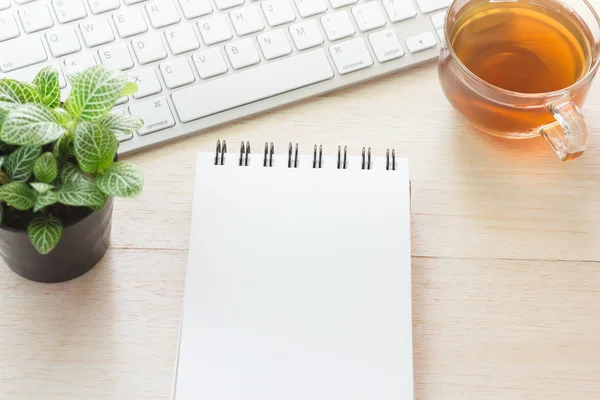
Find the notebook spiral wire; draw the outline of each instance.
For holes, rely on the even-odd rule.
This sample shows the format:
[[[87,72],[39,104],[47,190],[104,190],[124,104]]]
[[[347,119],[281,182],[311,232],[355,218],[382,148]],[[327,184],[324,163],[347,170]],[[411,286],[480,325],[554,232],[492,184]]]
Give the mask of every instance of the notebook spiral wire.
[[[264,156],[263,167],[272,167],[273,165],[274,145],[271,141],[270,145],[270,147],[268,142],[265,142],[264,151]]]
[[[245,145],[243,141],[241,143],[240,149],[239,166],[248,166],[249,164],[249,155],[251,151],[250,143],[247,141]]]
[[[287,164],[288,168],[298,168],[299,160],[299,147],[298,143],[293,144],[289,142],[288,151],[288,160]],[[225,156],[227,152],[227,145],[225,140],[218,140],[216,144],[214,165],[225,165]],[[249,166],[249,161],[251,150],[250,141],[243,142],[242,140],[240,147],[239,161],[238,166]],[[265,142],[263,160],[263,167],[273,167],[273,161],[275,149],[273,142]],[[319,169],[323,167],[323,146],[315,144],[313,149],[312,166],[313,169]],[[337,169],[348,169],[348,151],[347,146],[342,147],[338,145],[337,160]],[[361,156],[361,170],[372,170],[372,153],[370,147],[366,148],[363,146]],[[386,151],[386,170],[396,170],[396,160],[395,149],[388,149]]]
[[[293,147],[292,143],[289,143],[288,156],[288,168],[298,168],[298,154],[299,150],[298,143],[295,144],[294,156],[292,162],[292,153]]]
[[[224,165],[225,159],[225,155],[227,151],[227,147],[226,142],[227,141],[223,140],[222,145],[220,140],[218,140],[216,145],[216,149],[215,160],[214,165]]]

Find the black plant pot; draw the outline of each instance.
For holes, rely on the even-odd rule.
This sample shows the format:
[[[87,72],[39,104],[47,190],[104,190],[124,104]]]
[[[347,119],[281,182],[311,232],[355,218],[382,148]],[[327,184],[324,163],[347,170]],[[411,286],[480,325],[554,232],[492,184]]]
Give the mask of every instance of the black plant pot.
[[[26,231],[4,227],[0,227],[0,255],[9,267],[18,274],[30,280],[47,283],[63,282],[81,276],[95,266],[104,255],[109,245],[112,219],[113,201],[112,197],[107,200],[104,208],[96,212],[92,212],[84,218],[64,227],[62,237],[58,245],[48,254],[42,255],[37,252],[30,242]]]

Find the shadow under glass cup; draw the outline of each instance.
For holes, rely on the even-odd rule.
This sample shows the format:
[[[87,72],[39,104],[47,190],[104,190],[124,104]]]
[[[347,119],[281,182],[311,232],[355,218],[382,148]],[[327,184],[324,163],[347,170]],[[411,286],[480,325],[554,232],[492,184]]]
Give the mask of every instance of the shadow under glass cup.
[[[454,108],[476,127],[495,136],[520,139],[542,135],[559,158],[566,161],[579,157],[585,150],[589,135],[589,128],[579,109],[585,101],[592,81],[600,64],[600,19],[587,0],[526,0],[504,1],[476,0],[455,0],[448,10],[445,26],[445,42],[440,53],[439,76],[444,93]]]

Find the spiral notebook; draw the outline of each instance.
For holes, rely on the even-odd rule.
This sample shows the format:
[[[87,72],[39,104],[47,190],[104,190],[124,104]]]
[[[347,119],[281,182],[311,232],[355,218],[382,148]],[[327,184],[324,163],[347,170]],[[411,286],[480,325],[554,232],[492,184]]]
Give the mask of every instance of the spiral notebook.
[[[298,146],[287,145],[280,156],[272,143],[253,153],[248,142],[235,149],[219,142],[215,153],[201,153],[198,157],[179,350],[172,399],[180,400],[413,400],[413,372],[410,247],[410,203],[408,163],[390,150],[376,158],[370,149],[362,149],[362,155],[351,158],[343,147],[335,148],[333,156],[325,156],[322,146],[311,148],[308,156],[300,156]]]

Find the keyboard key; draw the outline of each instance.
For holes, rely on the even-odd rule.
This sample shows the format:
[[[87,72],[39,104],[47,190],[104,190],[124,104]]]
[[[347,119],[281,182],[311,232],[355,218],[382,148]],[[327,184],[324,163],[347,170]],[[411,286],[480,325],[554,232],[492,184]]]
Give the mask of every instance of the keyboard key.
[[[184,24],[165,31],[165,35],[169,47],[172,53],[176,55],[200,48],[200,44],[193,29],[192,25]]]
[[[27,36],[17,40],[12,40],[5,42],[0,42],[0,53],[2,56],[0,59],[0,71],[4,72],[8,72],[39,63],[47,60],[47,55],[43,45],[41,39],[37,37],[31,37]]]
[[[367,68],[373,66],[373,61],[365,44],[363,38],[357,38],[344,42],[333,45],[329,48],[330,53],[338,71],[341,75]]]
[[[200,33],[206,45],[210,45],[231,39],[232,38],[232,34],[230,30],[225,16],[220,14],[199,20],[197,23]]]
[[[437,46],[437,42],[433,33],[428,32],[422,34],[410,37],[406,39],[406,43],[409,53],[415,53],[426,50]]]
[[[143,68],[133,72],[127,73],[128,81],[138,84],[138,91],[131,96],[135,99],[138,99],[161,92],[162,88],[155,71],[151,66],[147,68]]]
[[[239,69],[259,63],[260,59],[255,47],[252,39],[248,38],[226,44],[225,49],[231,64],[234,69]]]
[[[259,35],[257,38],[265,59],[269,60],[290,54],[292,50],[285,33],[284,29],[278,29]]]
[[[438,29],[436,32],[440,41],[441,44],[442,42],[442,45],[445,45],[445,37],[444,30],[442,29]]]
[[[377,60],[381,63],[402,57],[405,53],[394,29],[386,29],[386,30],[370,34],[369,39]]]
[[[378,2],[373,1],[373,2],[366,3],[352,8],[352,13],[355,19],[357,25],[359,29],[363,32],[378,28],[384,26],[386,22],[380,6]]]
[[[152,34],[132,40],[132,46],[140,64],[145,64],[166,58],[167,54],[158,34]]]
[[[87,47],[93,47],[113,41],[115,38],[107,18],[104,17],[94,19],[85,21],[79,24],[83,39]]]
[[[195,80],[192,70],[186,58],[184,57],[179,57],[160,64],[159,68],[168,89],[173,89],[194,82]]]
[[[228,69],[220,50],[217,48],[211,48],[211,49],[196,53],[192,57],[200,78],[206,79],[226,73]]]
[[[144,101],[138,102],[130,106],[129,109],[131,115],[144,121],[144,125],[138,131],[138,135],[144,135],[159,131],[174,126],[175,122],[167,101],[165,97],[157,97]]]
[[[452,0],[417,0],[417,3],[422,13],[426,14],[434,11],[441,10],[450,6]]]
[[[179,0],[179,3],[182,9],[185,18],[190,19],[205,15],[210,14],[213,10],[209,0]]]
[[[114,23],[118,33],[121,38],[127,38],[138,34],[147,32],[148,28],[141,10],[131,9],[113,14]]]
[[[233,24],[235,30],[238,36],[243,36],[252,33],[260,31],[264,29],[264,25],[258,12],[258,8],[255,6],[250,6],[242,8],[230,12],[230,18]]]
[[[93,66],[97,65],[96,59],[94,58],[93,54],[89,53],[84,53],[69,57],[64,60],[66,74],[71,74],[83,71]]]
[[[13,15],[10,11],[4,11],[0,13],[0,42],[17,37],[18,37],[20,33],[15,19]]]
[[[53,21],[48,8],[46,5],[41,5],[33,4],[22,8],[18,12],[24,29],[26,33],[30,33],[46,29],[53,26]]]
[[[0,0],[0,10],[3,10],[11,7],[11,5],[10,0]]]
[[[216,5],[219,10],[223,10],[227,9],[244,4],[244,0],[215,0]]]
[[[121,133],[116,133],[116,136],[119,141],[120,142],[124,142],[132,139],[134,134],[130,133],[125,134]],[[111,111],[112,113],[121,114],[125,116],[129,116],[129,111],[128,113],[127,109],[121,108],[122,109],[118,109]]]
[[[40,70],[46,66],[44,65],[34,65],[34,66],[22,68],[11,72],[10,74],[10,78],[13,79],[26,82],[32,82]],[[59,64],[54,64],[54,66],[58,72],[59,82],[59,88],[66,88],[66,81],[63,73],[60,68]]]
[[[28,3],[33,1],[35,0],[15,0],[15,4],[20,5]]]
[[[87,16],[86,10],[81,0],[52,0],[52,5],[56,14],[58,22],[62,24],[76,20],[84,18]]]
[[[98,53],[101,62],[109,69],[121,70],[125,70],[133,68],[134,64],[129,51],[125,43],[117,43],[110,46],[100,49]]]
[[[415,8],[410,0],[383,0],[384,7],[389,18],[392,23],[394,23],[408,19],[416,17],[417,13]]]
[[[334,9],[357,3],[359,1],[357,0],[330,0],[331,5]]]
[[[187,122],[296,89],[331,79],[334,75],[324,51],[321,48],[313,51],[271,63],[197,85],[175,92],[171,96],[179,118],[183,122]],[[227,92],[227,96],[222,95]]]
[[[305,50],[323,44],[324,41],[316,21],[314,20],[308,20],[291,25],[289,29],[292,39],[298,50]]]
[[[120,6],[119,0],[88,0],[88,4],[90,8],[90,11],[94,14],[98,14],[112,10],[118,9]]]
[[[130,5],[140,3],[145,1],[147,0],[123,0],[126,5]]]
[[[433,25],[435,29],[440,29],[444,27],[446,15],[446,11],[439,13],[432,16],[431,19]]]
[[[46,33],[46,37],[52,57],[58,57],[77,52],[81,50],[81,45],[74,28],[70,27],[60,27],[62,28],[55,29]]]
[[[261,5],[263,12],[265,15],[268,24],[273,27],[276,26],[294,21],[296,18],[292,8],[288,0],[265,0]]]
[[[355,30],[352,24],[348,15],[347,11],[343,10],[321,17],[321,22],[322,24],[328,39],[331,41],[337,40],[354,35]]]
[[[326,12],[328,8],[324,0],[294,0],[297,7],[301,17],[305,18],[311,16]]]
[[[180,17],[174,3],[170,0],[157,0],[159,1],[154,1],[146,5],[146,10],[148,14],[151,24],[155,28],[159,28],[174,24],[180,22]]]

